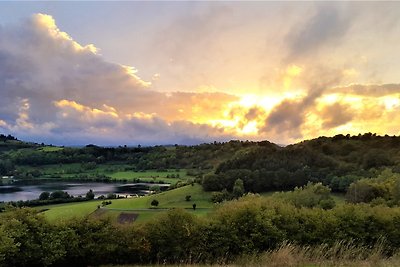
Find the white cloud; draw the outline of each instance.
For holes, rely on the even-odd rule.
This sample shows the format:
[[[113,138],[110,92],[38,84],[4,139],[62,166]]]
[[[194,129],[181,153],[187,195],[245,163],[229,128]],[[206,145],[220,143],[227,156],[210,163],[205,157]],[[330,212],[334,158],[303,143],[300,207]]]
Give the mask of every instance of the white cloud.
[[[157,92],[151,89],[151,83],[139,79],[136,68],[107,62],[97,52],[95,45],[82,45],[73,40],[68,34],[58,29],[53,18],[49,15],[37,14],[18,24],[0,28],[0,111],[1,127],[20,136],[49,140],[56,143],[82,144],[92,139],[107,144],[121,141],[137,143],[163,143],[212,141],[226,136],[217,129],[207,126],[186,121],[196,114],[200,116],[201,112],[207,111],[208,115],[218,113],[225,103],[237,97],[219,93],[184,93],[176,92],[168,94]],[[153,114],[150,116],[138,116],[138,114]],[[192,108],[197,104],[197,110]]]

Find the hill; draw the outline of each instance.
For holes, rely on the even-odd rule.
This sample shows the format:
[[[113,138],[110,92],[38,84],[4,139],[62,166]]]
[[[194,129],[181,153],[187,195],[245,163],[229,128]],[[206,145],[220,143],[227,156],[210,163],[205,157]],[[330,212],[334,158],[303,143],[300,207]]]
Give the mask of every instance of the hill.
[[[121,180],[144,176],[137,172],[147,171],[160,172],[166,181],[169,177],[165,171],[174,170],[185,173],[185,176],[197,177],[197,181],[201,183],[206,191],[219,191],[225,189],[232,192],[234,183],[238,179],[243,180],[245,192],[261,192],[277,190],[287,190],[304,185],[308,182],[320,182],[331,187],[334,192],[345,192],[351,183],[363,178],[373,177],[384,168],[389,168],[395,173],[400,172],[400,136],[380,136],[368,133],[356,136],[344,135],[337,135],[333,137],[320,137],[284,147],[265,141],[260,142],[234,141],[186,146],[178,145],[172,146],[136,147],[99,147],[92,144],[82,148],[58,147],[23,142],[12,136],[0,135],[0,175],[12,175],[20,179],[50,178],[87,179],[95,179],[106,180],[117,179]]]
[[[246,191],[257,192],[292,189],[297,186],[301,186],[309,182],[321,182],[331,187],[333,191],[344,192],[352,182],[364,178],[372,177],[385,168],[389,168],[394,172],[400,172],[400,156],[398,152],[400,147],[400,137],[394,136],[378,136],[374,134],[369,133],[362,135],[355,136],[345,135],[339,135],[332,137],[321,137],[285,147],[271,146],[264,146],[260,143],[244,153],[238,153],[229,159],[219,164],[214,173],[203,177],[203,188],[212,191],[225,189],[232,191],[235,180],[239,179],[243,180]]]

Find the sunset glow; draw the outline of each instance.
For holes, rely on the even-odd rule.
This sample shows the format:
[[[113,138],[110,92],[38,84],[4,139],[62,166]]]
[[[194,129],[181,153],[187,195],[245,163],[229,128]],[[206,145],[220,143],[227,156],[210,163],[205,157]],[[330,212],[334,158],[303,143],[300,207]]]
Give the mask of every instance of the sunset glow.
[[[95,143],[110,145],[119,143],[138,144],[193,144],[234,139],[249,140],[269,140],[283,145],[323,135],[350,134],[373,132],[380,134],[400,134],[400,66],[398,44],[400,40],[400,3],[394,2],[304,2],[300,3],[250,2],[163,2],[156,5],[152,2],[47,3],[29,3],[23,11],[19,8],[23,3],[2,2],[0,13],[0,131],[36,141],[50,141],[56,144],[77,144]],[[101,16],[109,11],[106,19]]]

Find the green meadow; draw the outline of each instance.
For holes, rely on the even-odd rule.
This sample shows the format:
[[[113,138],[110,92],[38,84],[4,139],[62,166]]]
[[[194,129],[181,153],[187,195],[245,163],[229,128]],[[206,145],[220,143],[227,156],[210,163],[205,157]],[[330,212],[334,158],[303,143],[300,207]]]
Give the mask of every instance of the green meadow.
[[[188,179],[187,170],[177,170],[161,171],[149,170],[147,171],[120,171],[107,175],[114,179],[121,180],[127,180],[129,181],[137,179],[148,182],[154,181],[155,182],[164,181],[162,182],[174,184],[178,181],[182,181]]]
[[[117,218],[121,212],[130,212],[138,214],[138,221],[145,221],[151,218],[155,215],[172,208],[181,208],[186,209],[197,215],[204,215],[212,209],[214,204],[211,201],[211,192],[204,192],[201,186],[202,185],[194,184],[167,191],[160,193],[137,198],[117,199],[111,200],[112,204],[108,205],[101,209],[104,215],[109,215],[113,218]],[[69,203],[37,207],[38,210],[44,210],[43,213],[48,220],[52,221],[60,221],[78,217],[79,218],[89,215],[96,211],[103,201],[101,200],[95,200],[93,201],[75,203]],[[151,203],[155,198],[160,204],[156,207],[151,206]],[[190,201],[186,201],[186,196],[191,196]],[[196,204],[196,211],[193,210],[193,204]]]
[[[102,201],[100,200],[96,200],[94,201],[90,201],[74,203],[70,203],[51,205],[42,206],[35,208],[39,210],[43,210],[45,217],[51,221],[58,221],[67,220],[73,218],[81,218],[88,215],[96,210],[98,205],[101,205]]]

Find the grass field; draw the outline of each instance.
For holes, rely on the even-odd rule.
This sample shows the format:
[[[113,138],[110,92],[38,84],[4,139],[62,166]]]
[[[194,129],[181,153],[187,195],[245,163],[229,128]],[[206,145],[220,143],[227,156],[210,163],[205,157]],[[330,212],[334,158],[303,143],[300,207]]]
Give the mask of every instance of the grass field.
[[[59,151],[64,149],[63,147],[47,146],[43,146],[45,147],[41,147],[37,149],[37,150],[45,152],[54,152]]]
[[[153,195],[146,196],[138,198],[122,199],[118,199],[112,200],[112,204],[103,209],[113,218],[116,218],[122,211],[130,211],[139,214],[138,221],[145,221],[166,210],[172,208],[184,208],[197,215],[203,215],[209,212],[213,207],[213,203],[210,201],[211,197],[211,193],[203,191],[201,185],[196,184],[193,186],[190,185]],[[102,205],[100,200],[86,202],[61,204],[37,207],[38,210],[49,209],[44,212],[45,217],[51,221],[65,220],[76,217],[83,217],[92,213],[96,210],[98,205]],[[160,205],[156,208],[152,207],[150,204],[153,199],[157,199]],[[191,201],[186,201],[185,196],[191,195]],[[192,205],[196,202],[196,210],[192,211]]]
[[[44,206],[37,207],[38,210],[49,209],[43,213],[47,219],[51,221],[56,221],[65,220],[77,217],[83,217],[91,213],[96,210],[98,205],[103,201],[97,200],[95,201],[82,202],[74,203],[69,203]]]
[[[186,170],[181,170],[177,171],[175,170],[165,171],[161,172],[152,170],[148,170],[148,171],[139,172],[131,171],[121,171],[113,173],[109,175],[112,178],[119,180],[125,179],[129,181],[129,180],[140,179],[143,181],[149,182],[152,181],[157,182],[162,181],[168,183],[175,184],[176,182],[185,180],[188,178]],[[170,176],[174,177],[176,178],[170,178],[172,177]]]
[[[121,199],[113,201],[111,205],[107,206],[107,208],[124,209],[132,209],[151,208],[150,202],[154,199],[159,201],[158,208],[174,208],[178,207],[183,208],[192,208],[193,203],[196,203],[197,208],[211,208],[214,204],[210,201],[211,197],[211,192],[203,192],[201,185],[197,184],[192,186],[190,185],[153,195],[146,196],[139,198],[125,199]],[[191,201],[186,201],[185,198],[187,195],[191,195]]]

